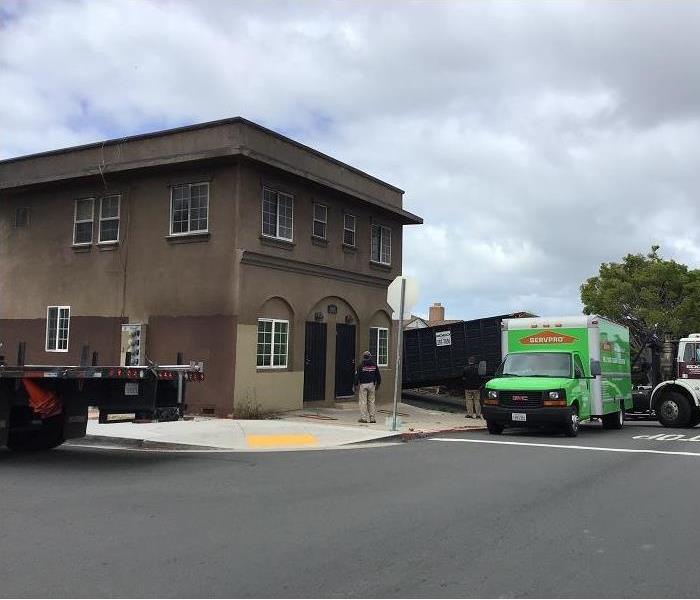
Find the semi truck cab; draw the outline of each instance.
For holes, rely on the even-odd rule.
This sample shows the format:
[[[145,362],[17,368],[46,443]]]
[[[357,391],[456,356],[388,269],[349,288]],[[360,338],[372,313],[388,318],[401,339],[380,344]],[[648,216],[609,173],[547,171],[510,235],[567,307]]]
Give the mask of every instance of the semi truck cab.
[[[647,394],[640,393],[648,398],[647,408],[655,413],[661,424],[667,427],[693,427],[700,422],[700,333],[693,333],[679,340],[675,369],[674,378],[661,382]]]

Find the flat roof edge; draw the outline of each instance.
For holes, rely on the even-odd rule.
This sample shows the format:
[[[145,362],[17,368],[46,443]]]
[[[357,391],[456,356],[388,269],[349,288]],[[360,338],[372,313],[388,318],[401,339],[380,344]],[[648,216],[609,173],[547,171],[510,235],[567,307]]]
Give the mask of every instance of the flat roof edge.
[[[284,141],[305,151],[313,154],[394,191],[404,195],[405,191],[363,171],[284,135],[242,117],[233,117],[150,132],[126,136],[74,146],[14,157],[0,160],[0,165],[49,156],[92,149],[101,147],[191,131],[225,125],[244,124]]]

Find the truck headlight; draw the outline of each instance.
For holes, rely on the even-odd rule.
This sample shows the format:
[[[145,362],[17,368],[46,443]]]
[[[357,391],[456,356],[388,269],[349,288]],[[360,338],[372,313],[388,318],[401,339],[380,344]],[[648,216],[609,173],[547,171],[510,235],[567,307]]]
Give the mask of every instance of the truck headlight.
[[[549,399],[554,400],[560,399],[561,396],[559,391],[550,391],[548,394]]]
[[[493,390],[489,390],[487,395],[489,399],[498,399],[498,391]]]

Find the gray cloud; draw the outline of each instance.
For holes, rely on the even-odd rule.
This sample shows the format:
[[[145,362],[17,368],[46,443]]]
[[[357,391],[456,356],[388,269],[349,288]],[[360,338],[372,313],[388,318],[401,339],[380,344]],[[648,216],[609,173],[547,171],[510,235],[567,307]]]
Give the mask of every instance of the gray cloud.
[[[699,260],[697,191],[700,187],[700,78],[695,62],[700,53],[700,3],[630,2],[425,2],[293,2],[65,2],[4,3],[0,18],[0,89],[13,91],[0,96],[0,156],[10,156],[152,129],[240,114],[279,130],[406,189],[406,207],[424,216],[427,225],[406,232],[404,269],[421,280],[420,313],[433,300],[445,302],[451,317],[475,317],[525,308],[542,314],[578,312],[578,285],[603,262],[660,243],[664,254],[697,265]]]

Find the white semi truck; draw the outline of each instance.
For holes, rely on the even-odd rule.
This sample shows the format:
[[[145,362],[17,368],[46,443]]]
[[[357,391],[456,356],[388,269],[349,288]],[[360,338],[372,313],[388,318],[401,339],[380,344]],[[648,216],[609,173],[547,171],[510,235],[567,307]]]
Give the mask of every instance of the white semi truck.
[[[653,356],[652,361],[660,355],[661,370],[661,382],[652,381],[652,385],[638,387],[633,393],[633,408],[630,415],[640,414],[653,415],[666,427],[693,427],[700,422],[700,333],[693,333],[673,343],[667,335],[660,349],[651,347],[650,352]]]

